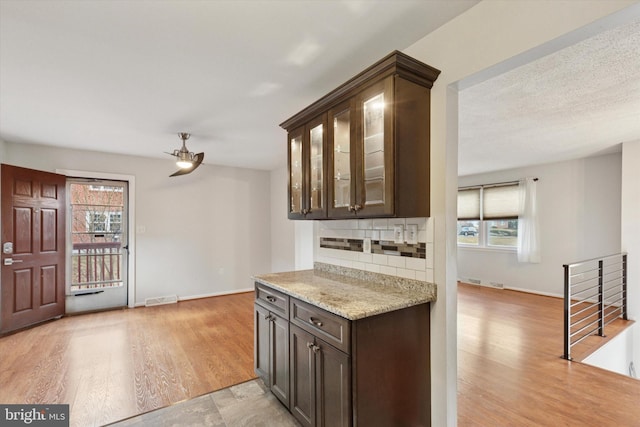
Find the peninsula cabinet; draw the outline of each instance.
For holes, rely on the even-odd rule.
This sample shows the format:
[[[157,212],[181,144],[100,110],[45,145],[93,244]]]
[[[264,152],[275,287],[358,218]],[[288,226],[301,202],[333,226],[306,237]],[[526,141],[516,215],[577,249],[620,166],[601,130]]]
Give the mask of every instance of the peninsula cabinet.
[[[308,164],[312,149],[305,158],[305,138],[309,139],[309,128],[318,122],[317,116],[326,117],[326,147],[321,160],[326,164],[323,177],[326,196],[323,202],[327,218],[402,217],[429,217],[430,199],[430,90],[440,71],[397,51],[395,51],[280,125],[287,130],[289,136],[290,208],[289,219],[311,219],[323,217],[305,214],[305,209],[309,209],[308,197],[304,200],[304,193],[311,194],[317,187],[317,183],[304,182],[304,166],[300,172],[298,164]],[[295,148],[303,147],[300,155]],[[299,181],[301,190],[296,187]]]
[[[326,115],[322,115],[289,133],[288,159],[289,169],[289,202],[288,215],[290,219],[321,219],[326,218],[327,210],[326,198],[327,192],[325,175],[326,167]]]
[[[256,286],[256,300],[254,306],[254,324],[255,328],[254,337],[254,365],[256,373],[271,390],[271,392],[289,409],[289,328],[288,311],[289,297],[275,290],[262,286]]]
[[[273,304],[280,304],[288,297],[289,306],[287,313],[289,337],[288,341],[289,359],[288,372],[290,386],[286,389],[277,375],[286,365],[276,368],[275,383],[273,373],[265,374],[259,369],[264,363],[259,358],[274,361],[256,347],[256,371],[301,424],[308,427],[409,427],[430,425],[430,383],[429,304],[425,303],[352,320],[346,318],[294,297],[285,295],[260,282],[256,282],[256,346],[267,346],[268,338],[261,338],[267,328],[260,324],[262,318],[275,312],[263,309],[261,299],[283,297],[275,300]],[[280,344],[285,342],[281,335],[276,335],[278,351],[282,351]],[[288,399],[281,397],[287,393],[282,390],[288,390]],[[335,300],[329,294],[327,300]]]

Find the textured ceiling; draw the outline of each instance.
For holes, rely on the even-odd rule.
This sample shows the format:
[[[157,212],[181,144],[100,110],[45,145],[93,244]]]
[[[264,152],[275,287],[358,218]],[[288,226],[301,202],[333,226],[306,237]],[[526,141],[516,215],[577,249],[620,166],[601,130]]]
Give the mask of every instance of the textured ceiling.
[[[0,140],[33,143],[155,157],[180,146],[177,132],[190,132],[189,149],[206,152],[205,163],[264,169],[271,169],[286,163],[286,133],[277,125],[394,49],[402,50],[475,4],[477,0],[426,1],[422,0],[232,1],[123,0],[119,1],[0,0]]]
[[[620,149],[620,142],[640,140],[640,18],[630,23],[605,31],[585,40],[464,90],[460,92],[459,174],[464,175],[584,157]]]

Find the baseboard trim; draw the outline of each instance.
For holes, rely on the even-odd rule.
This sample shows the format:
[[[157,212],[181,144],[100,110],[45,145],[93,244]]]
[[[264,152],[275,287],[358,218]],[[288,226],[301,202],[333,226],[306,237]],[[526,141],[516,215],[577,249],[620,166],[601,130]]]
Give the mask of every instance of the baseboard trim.
[[[204,298],[214,297],[221,296],[237,294],[251,292],[255,291],[253,287],[248,288],[230,291],[225,291],[205,294],[186,296],[178,296],[178,302]],[[145,307],[145,302],[137,302],[134,307]]]
[[[520,288],[508,286],[504,286],[502,289],[526,293],[548,297],[559,298],[563,299],[565,295],[546,292],[535,290]],[[467,281],[468,280],[459,279],[458,282],[463,283],[467,285],[473,286],[484,287],[491,289],[500,289],[490,285],[480,283],[480,284]]]

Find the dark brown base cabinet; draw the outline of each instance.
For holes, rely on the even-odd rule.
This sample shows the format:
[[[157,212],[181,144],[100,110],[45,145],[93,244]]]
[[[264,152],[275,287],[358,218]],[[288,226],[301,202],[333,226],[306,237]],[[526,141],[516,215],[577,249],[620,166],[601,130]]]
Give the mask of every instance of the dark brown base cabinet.
[[[254,307],[254,323],[255,327],[254,336],[254,364],[256,375],[262,378],[271,391],[285,406],[289,409],[289,388],[290,384],[289,375],[289,329],[288,310],[286,310],[287,317],[276,314],[279,310],[277,305],[273,305],[270,300],[277,298],[268,294],[269,299],[267,305],[258,298]],[[288,305],[288,296],[285,301]]]
[[[256,372],[303,426],[344,427],[350,426],[373,427],[430,426],[430,366],[429,307],[428,303],[352,321],[328,312],[318,307],[288,296],[260,283],[256,283]],[[288,333],[287,344],[289,357],[286,363],[280,360],[274,369],[273,342],[278,345],[275,354],[282,354],[285,324],[272,342],[272,328],[281,329],[274,321],[270,326],[263,322],[265,316],[273,315],[274,311],[265,310],[264,305],[272,304],[271,309],[284,312],[284,302],[288,303],[285,316]],[[284,378],[277,373],[287,373],[289,382],[288,388],[283,385]]]
[[[338,350],[309,333],[291,324],[290,335],[291,349],[290,353],[291,371],[291,404],[290,411],[303,426],[351,427],[351,411],[350,360],[348,355]]]

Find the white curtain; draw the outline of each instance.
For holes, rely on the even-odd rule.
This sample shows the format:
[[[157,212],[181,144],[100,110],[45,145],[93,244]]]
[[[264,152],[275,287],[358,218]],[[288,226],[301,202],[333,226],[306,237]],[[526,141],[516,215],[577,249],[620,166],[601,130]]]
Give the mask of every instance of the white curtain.
[[[539,231],[536,200],[536,181],[532,178],[525,178],[519,181],[519,201],[520,207],[518,221],[518,245],[517,249],[519,262],[540,263],[540,246]]]

